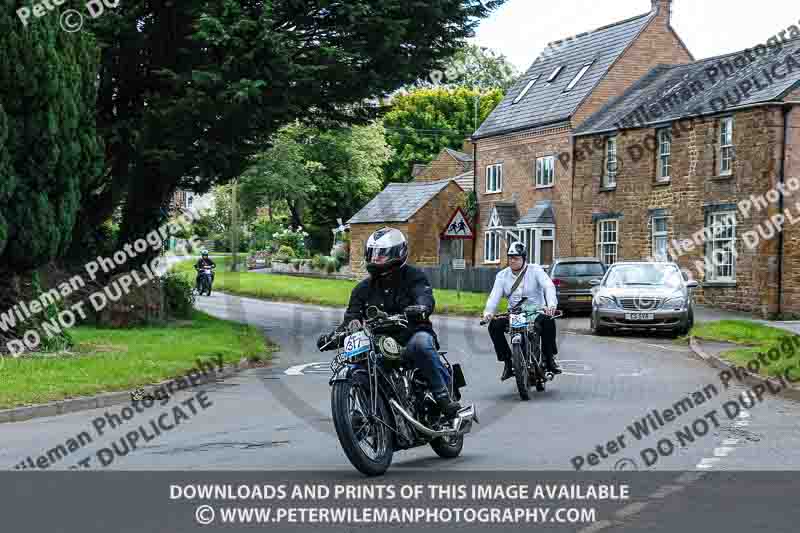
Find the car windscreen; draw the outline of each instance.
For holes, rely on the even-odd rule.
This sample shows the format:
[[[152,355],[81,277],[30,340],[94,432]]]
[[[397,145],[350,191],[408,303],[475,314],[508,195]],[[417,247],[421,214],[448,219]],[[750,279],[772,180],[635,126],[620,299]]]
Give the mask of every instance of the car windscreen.
[[[573,263],[560,263],[555,266],[553,273],[553,277],[579,277],[583,276],[600,277],[604,276],[604,270],[602,264],[597,262],[577,262]]]
[[[638,264],[636,265],[613,265],[609,272],[604,285],[608,287],[616,288],[623,287],[649,286],[662,287],[677,289],[682,287],[682,274],[676,267],[668,265],[660,265]]]

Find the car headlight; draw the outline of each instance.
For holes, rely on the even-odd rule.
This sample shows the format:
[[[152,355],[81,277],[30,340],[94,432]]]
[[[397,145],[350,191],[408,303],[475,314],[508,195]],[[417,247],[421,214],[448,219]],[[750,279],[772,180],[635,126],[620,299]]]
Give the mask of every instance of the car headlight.
[[[604,308],[608,308],[617,309],[618,307],[617,303],[613,298],[604,296],[595,296],[595,302],[598,307]]]
[[[685,308],[686,302],[685,298],[681,296],[675,297],[666,300],[662,306],[663,309],[668,309],[681,310]]]

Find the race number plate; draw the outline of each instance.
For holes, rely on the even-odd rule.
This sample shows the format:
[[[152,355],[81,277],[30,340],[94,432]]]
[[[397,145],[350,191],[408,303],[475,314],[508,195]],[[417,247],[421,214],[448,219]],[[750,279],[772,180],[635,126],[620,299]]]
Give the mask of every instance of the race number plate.
[[[363,331],[359,331],[346,337],[344,344],[344,353],[345,357],[350,358],[370,350],[370,341],[368,336]]]
[[[654,320],[654,314],[652,313],[625,313],[625,320],[634,321],[639,321]]]
[[[513,328],[525,327],[528,323],[526,314],[510,314],[510,323]]]

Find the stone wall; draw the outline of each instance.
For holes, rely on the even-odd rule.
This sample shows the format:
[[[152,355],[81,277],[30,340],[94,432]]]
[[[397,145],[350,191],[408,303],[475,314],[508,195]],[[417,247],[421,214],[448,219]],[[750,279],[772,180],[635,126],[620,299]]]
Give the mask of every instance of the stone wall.
[[[781,111],[774,107],[740,111],[734,115],[734,141],[736,157],[731,176],[719,176],[719,117],[680,121],[672,127],[673,139],[671,150],[671,180],[665,184],[656,182],[657,151],[637,148],[643,146],[655,147],[653,129],[629,130],[618,136],[618,152],[622,159],[615,190],[603,190],[600,186],[604,162],[602,148],[575,160],[575,225],[576,255],[596,255],[594,215],[620,214],[618,260],[634,260],[648,258],[652,255],[651,210],[662,209],[668,213],[669,242],[687,239],[705,227],[706,206],[734,205],[751,195],[762,196],[777,183],[782,139]],[[737,211],[736,283],[711,283],[705,281],[703,267],[704,249],[702,245],[684,252],[677,249],[678,263],[702,283],[696,293],[698,301],[726,309],[742,310],[766,316],[777,308],[777,276],[778,238],[761,238],[757,247],[750,249],[743,240],[743,234],[754,231],[767,218],[777,212],[777,203],[759,212],[755,207],[748,217]],[[576,146],[603,146],[604,136],[579,137]]]

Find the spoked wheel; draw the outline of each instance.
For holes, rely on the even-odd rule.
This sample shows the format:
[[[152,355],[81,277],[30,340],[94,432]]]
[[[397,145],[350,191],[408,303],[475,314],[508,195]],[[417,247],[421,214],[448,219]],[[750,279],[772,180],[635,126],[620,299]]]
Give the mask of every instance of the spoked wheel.
[[[433,450],[442,458],[454,458],[459,456],[462,450],[464,442],[464,435],[457,435],[459,436],[445,437],[439,437],[435,439],[430,443]]]
[[[545,388],[546,378],[541,363],[542,356],[541,355],[541,338],[537,336],[532,339],[531,345],[533,353],[533,359],[530,365],[530,371],[532,380],[535,385],[537,392],[544,392]]]
[[[524,401],[529,400],[530,396],[529,391],[530,381],[527,360],[523,351],[521,344],[513,344],[512,349],[512,361],[517,385],[520,397]]]
[[[388,421],[389,409],[380,394],[377,399],[376,413],[372,413],[372,405],[369,391],[361,384],[351,381],[341,381],[334,383],[332,391],[332,408],[333,420],[340,443],[348,458],[355,468],[364,474],[370,476],[383,475],[391,464],[393,453],[390,429],[384,422]]]

